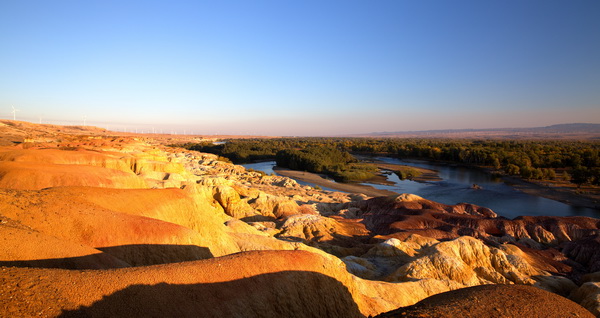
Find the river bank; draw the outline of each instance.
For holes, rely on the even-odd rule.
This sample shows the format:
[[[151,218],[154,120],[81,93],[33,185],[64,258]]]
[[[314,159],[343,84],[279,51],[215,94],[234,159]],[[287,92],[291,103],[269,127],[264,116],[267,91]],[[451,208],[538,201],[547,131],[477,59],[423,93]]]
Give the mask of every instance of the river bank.
[[[404,172],[416,172],[416,174],[410,178],[412,181],[421,182],[429,182],[442,181],[437,171],[409,165],[395,164],[383,161],[376,158],[372,156],[361,155],[357,154],[352,155],[361,161],[361,162],[370,164],[375,165],[378,169],[391,171],[397,174]],[[367,181],[373,183],[387,184],[390,182],[380,182],[376,179],[372,180]]]
[[[317,185],[321,187],[325,187],[341,191],[352,193],[364,194],[371,197],[396,195],[399,193],[387,190],[381,190],[370,186],[352,183],[338,183],[324,178],[317,174],[308,172],[292,170],[290,169],[278,167],[274,167],[273,169],[277,174]]]
[[[350,183],[338,183],[317,174],[280,168],[274,168],[276,162],[270,162],[264,166],[252,167],[268,174],[275,173],[315,185],[327,190],[364,194],[371,197],[392,195],[400,193],[411,193],[427,198],[432,198],[446,204],[455,204],[459,202],[467,202],[491,208],[507,217],[515,217],[521,215],[540,215],[544,214],[564,216],[582,215],[596,217],[600,215],[598,192],[598,188],[587,186],[579,188],[566,182],[558,181],[547,181],[541,182],[521,180],[515,177],[494,175],[489,167],[468,167],[460,165],[434,165],[423,162],[400,162],[379,158],[369,158],[371,163],[378,160],[380,169],[391,171],[397,171],[399,167],[408,167],[418,169],[431,174],[424,180],[400,181],[395,173],[389,177],[386,173],[378,175],[375,179],[367,180],[368,184]],[[473,190],[473,184],[480,185],[479,190]]]
[[[517,177],[511,176],[504,176],[503,179],[506,183],[518,190],[531,195],[542,197],[564,203],[572,206],[596,209],[600,212],[600,195],[597,188],[585,187],[581,191],[596,192],[585,194],[577,193],[577,188],[559,184],[554,185],[550,183],[546,185],[537,182],[527,181]]]
[[[577,186],[568,182],[552,180],[540,180],[542,181],[526,180],[517,176],[501,175],[501,179],[508,185],[521,192],[531,195],[541,197],[577,207],[596,209],[600,214],[600,187],[588,185],[577,188]],[[491,175],[499,172],[490,167],[462,165],[462,166],[473,169],[478,169]]]
[[[409,169],[410,170],[415,170],[419,172],[419,175],[413,177],[411,181],[422,182],[429,182],[442,181],[437,172],[437,171],[433,170],[410,166],[386,163],[381,161],[375,161],[374,163],[379,169],[392,171],[393,172],[401,171]]]
[[[600,200],[594,193],[598,192],[597,188],[589,189],[585,187],[578,190],[584,193],[577,193],[578,189],[558,182],[550,184],[528,181],[513,176],[503,176],[500,182],[513,189],[526,195],[552,200],[577,208],[585,208],[592,209],[598,213],[589,210],[584,214],[588,216],[600,215]],[[326,179],[317,174],[280,168],[274,168],[278,174],[332,189],[352,193],[361,193],[371,197],[393,195],[398,194],[399,192],[363,184],[343,183],[337,183]],[[418,183],[428,183],[445,179],[441,177],[436,170],[412,166],[407,166],[412,168],[419,169],[427,173],[426,178],[420,179]],[[532,208],[510,208],[509,211],[523,210],[511,217],[517,216],[521,213],[529,215],[530,211],[549,211],[554,210],[550,204],[542,207],[536,206]],[[477,202],[469,199],[459,199],[459,192],[467,191],[455,188],[449,191],[457,194],[457,200],[466,202],[475,203],[487,207],[499,204],[485,200]],[[400,167],[408,165],[388,163],[381,161],[376,164],[381,169],[395,171]],[[370,180],[368,183],[386,185],[390,183],[384,176],[378,176],[377,180]],[[511,196],[501,199],[496,194],[488,198],[493,201],[512,200]],[[429,194],[422,194],[418,191],[409,190],[404,188],[404,192],[420,195],[427,198]],[[482,167],[474,168],[488,175],[492,172]],[[491,189],[486,184],[481,191],[485,192]],[[579,212],[571,212],[564,215],[578,215]],[[508,202],[500,205],[512,204]],[[559,211],[557,215],[563,215]]]
[[[526,180],[516,176],[502,175],[501,178],[503,182],[517,190],[530,195],[544,198],[556,201],[576,207],[595,209],[600,212],[600,187],[594,186],[583,186],[579,188],[573,184],[567,182],[544,180],[540,181]],[[433,161],[438,164],[453,165],[453,166],[479,170],[487,174],[492,175],[497,172],[490,167],[473,165],[459,164],[451,162],[437,161]],[[371,158],[365,157],[361,159],[371,160],[381,168],[385,170],[384,165],[378,165],[386,162]],[[428,179],[424,181],[441,181],[435,170],[428,170],[434,172],[437,180]],[[428,169],[417,167],[409,166],[427,171]],[[416,179],[413,181],[421,181]]]

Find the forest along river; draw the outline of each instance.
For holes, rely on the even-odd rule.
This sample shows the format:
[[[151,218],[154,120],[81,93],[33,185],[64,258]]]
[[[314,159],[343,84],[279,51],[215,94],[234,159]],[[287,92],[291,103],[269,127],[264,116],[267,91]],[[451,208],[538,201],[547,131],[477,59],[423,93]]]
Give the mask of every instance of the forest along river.
[[[600,211],[589,208],[574,207],[560,202],[524,193],[517,190],[503,182],[500,178],[495,177],[481,170],[449,165],[436,164],[425,161],[411,160],[404,160],[386,157],[377,157],[376,159],[392,164],[399,164],[423,168],[437,171],[442,181],[418,182],[407,180],[402,180],[394,173],[389,174],[387,178],[394,185],[366,184],[375,188],[393,191],[399,193],[411,193],[433,201],[451,205],[463,202],[470,203],[489,208],[500,215],[511,219],[521,215],[540,216],[586,216],[600,218]],[[273,173],[274,161],[249,164],[243,164],[244,167],[262,171],[268,174]],[[473,184],[479,185],[482,189],[472,189]],[[313,186],[315,185],[299,182],[300,184]],[[336,191],[331,189],[323,188],[325,190]]]

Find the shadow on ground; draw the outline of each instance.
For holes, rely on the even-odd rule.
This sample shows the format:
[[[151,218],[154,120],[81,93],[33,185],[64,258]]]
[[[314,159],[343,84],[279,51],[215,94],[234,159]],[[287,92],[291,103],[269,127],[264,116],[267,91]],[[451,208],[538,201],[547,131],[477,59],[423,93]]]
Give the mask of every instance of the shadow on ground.
[[[105,297],[89,306],[81,307],[75,310],[64,311],[60,317],[363,317],[347,288],[335,279],[319,273],[300,271],[285,271],[276,273],[264,274],[227,282],[199,284],[172,284],[162,283],[155,285],[133,285]]]

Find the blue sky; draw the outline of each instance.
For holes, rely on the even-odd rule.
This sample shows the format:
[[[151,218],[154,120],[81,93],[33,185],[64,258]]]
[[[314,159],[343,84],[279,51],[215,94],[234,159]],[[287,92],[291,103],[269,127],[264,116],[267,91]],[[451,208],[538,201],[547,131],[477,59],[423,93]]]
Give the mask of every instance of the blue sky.
[[[12,119],[11,106],[17,107],[16,119],[49,123],[81,124],[85,115],[87,123],[115,129],[191,132],[205,134],[326,135],[388,131],[475,128],[528,127],[575,122],[600,123],[600,2],[595,0],[555,1],[551,0],[427,1],[356,0],[199,1],[60,1],[0,0],[0,118]]]

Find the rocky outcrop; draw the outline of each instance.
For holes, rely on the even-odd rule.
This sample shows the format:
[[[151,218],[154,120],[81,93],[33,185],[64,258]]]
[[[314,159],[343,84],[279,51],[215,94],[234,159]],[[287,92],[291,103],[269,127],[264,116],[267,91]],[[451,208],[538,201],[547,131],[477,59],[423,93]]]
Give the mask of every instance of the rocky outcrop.
[[[32,316],[41,313],[48,316],[88,316],[195,316],[200,313],[203,317],[247,317],[251,316],[270,317],[359,317],[371,315],[407,304],[405,298],[427,295],[450,289],[447,285],[431,282],[427,284],[411,283],[401,286],[388,283],[366,281],[354,278],[342,269],[335,259],[304,251],[263,251],[243,253],[207,260],[155,266],[120,269],[109,271],[73,271],[42,269],[4,268],[0,270],[0,292],[7,297],[1,299],[0,314],[4,316]],[[75,281],[78,288],[72,288]]]
[[[432,296],[412,306],[399,309],[376,316],[378,318],[407,317],[405,318],[422,317],[510,317],[516,318],[523,317],[555,318],[570,317],[595,317],[579,305],[563,297],[534,287],[514,285],[485,285],[451,291]]]
[[[16,149],[0,147],[0,184],[6,187],[22,189],[38,189],[57,186],[96,186],[118,188],[179,187],[183,182],[195,178],[187,172],[182,164],[170,161],[168,157],[156,149],[148,148],[144,152],[134,151],[127,153],[112,151],[88,150],[83,147],[77,147],[73,149]],[[80,178],[72,178],[73,174]]]
[[[365,253],[359,257],[355,256],[349,256],[342,258],[347,267],[348,271],[360,277],[368,279],[377,279],[382,280],[402,266],[412,261],[419,254],[421,249],[431,246],[440,242],[436,240],[415,235],[412,235],[403,241],[393,238],[387,240],[372,247]]]
[[[38,163],[24,162],[0,162],[0,187],[3,188],[27,190],[38,190],[51,187],[66,186],[88,186],[118,188],[148,188],[147,183],[141,178],[130,172],[129,173],[118,170],[92,166],[76,165],[69,165]]]
[[[6,220],[2,220],[0,227],[0,237],[2,237],[0,244],[0,266],[33,267],[52,268],[75,269],[103,269],[129,267],[129,264],[109,254],[85,245],[59,239],[53,236],[37,232],[31,229],[17,228],[5,225]]]
[[[589,274],[583,277],[583,284],[578,288],[572,291],[569,298],[574,301],[578,303],[585,308],[595,315],[596,317],[600,317],[600,272],[594,272],[596,273]]]
[[[405,281],[415,279],[430,278],[455,281],[466,286],[472,286],[484,284],[506,284],[510,283],[525,284],[534,284],[530,277],[544,274],[532,267],[525,259],[514,254],[508,254],[500,249],[488,247],[478,240],[471,237],[461,237],[451,241],[441,242],[423,250],[414,260],[401,267],[386,279],[390,281]]]
[[[229,186],[219,186],[214,189],[215,192],[214,197],[221,205],[225,211],[226,214],[238,219],[248,218],[259,215],[248,203],[247,200],[242,200],[238,192],[233,188]]]
[[[597,268],[599,220],[591,218],[522,217],[511,220],[496,216],[492,210],[470,204],[445,205],[408,194],[374,198],[319,190],[300,185],[288,178],[247,171],[243,167],[219,161],[217,156],[159,146],[154,141],[121,137],[77,138],[70,136],[57,141],[28,138],[20,147],[0,148],[0,265],[21,267],[3,270],[0,276],[13,300],[0,305],[0,309],[37,315],[36,292],[57,291],[46,295],[45,303],[55,304],[54,313],[66,310],[65,315],[125,315],[142,313],[150,315],[199,313],[200,307],[205,316],[245,316],[249,313],[262,316],[327,315],[351,316],[372,315],[415,303],[431,295],[463,287],[482,284],[527,284],[573,298],[595,311],[595,280],[583,281],[580,276]],[[47,268],[90,269],[114,269],[110,271],[85,272],[52,270]],[[33,284],[11,289],[17,279]],[[80,295],[72,292],[74,282]],[[45,278],[34,282],[30,276]],[[188,261],[180,264],[156,265]],[[37,270],[24,267],[43,267]],[[99,284],[99,291],[91,290]]]
[[[379,235],[383,239],[394,237],[401,239],[411,234],[417,234],[438,239],[450,239],[466,235],[492,242],[498,242],[506,239],[514,241],[525,239],[530,239],[543,245],[550,246],[586,237],[598,233],[600,227],[597,219],[586,217],[558,217],[534,216],[519,217],[513,220],[495,217],[488,210],[470,205],[466,210],[464,204],[449,206],[424,199],[414,195],[403,194],[396,196],[374,198],[363,201],[346,203],[342,209],[350,209],[354,208],[352,217],[361,218],[368,230]],[[454,213],[457,209],[466,213]]]
[[[105,252],[132,265],[144,265],[206,258],[233,253],[239,251],[236,244],[227,234],[221,218],[214,214],[207,204],[203,207],[194,201],[193,197],[178,189],[158,190],[131,190],[96,188],[79,188],[66,187],[35,191],[0,190],[0,210],[2,215],[38,232],[69,242],[85,245]]]
[[[562,251],[566,256],[583,265],[591,272],[600,272],[600,234],[596,234],[596,235],[569,242],[565,244]]]
[[[426,279],[433,279],[453,282],[463,286],[472,286],[484,284],[536,284],[543,288],[568,295],[575,286],[572,281],[565,278],[558,280],[547,279],[551,274],[537,267],[531,257],[516,246],[511,244],[502,245],[497,248],[487,246],[481,241],[471,237],[465,236],[453,240],[441,242],[416,235],[412,236],[403,241],[393,238],[375,246],[366,253],[359,257],[349,256],[342,259],[346,264],[350,272],[367,279],[379,279],[394,282],[402,282]]]
[[[277,235],[277,237],[288,240],[315,243],[323,249],[329,252],[339,256],[351,254],[364,250],[362,243],[366,240],[367,232],[361,224],[353,222],[346,222],[342,220],[324,217],[319,215],[307,214],[300,214],[287,217],[280,227],[281,231]]]

